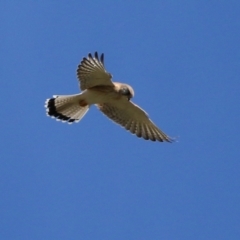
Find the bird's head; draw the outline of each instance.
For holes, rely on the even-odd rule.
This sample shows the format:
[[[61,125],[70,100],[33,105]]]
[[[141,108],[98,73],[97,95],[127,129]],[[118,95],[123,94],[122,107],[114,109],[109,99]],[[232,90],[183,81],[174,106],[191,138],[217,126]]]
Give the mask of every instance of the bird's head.
[[[120,87],[119,92],[120,94],[127,97],[128,101],[134,96],[134,92],[132,87],[131,86],[126,84],[122,84]]]

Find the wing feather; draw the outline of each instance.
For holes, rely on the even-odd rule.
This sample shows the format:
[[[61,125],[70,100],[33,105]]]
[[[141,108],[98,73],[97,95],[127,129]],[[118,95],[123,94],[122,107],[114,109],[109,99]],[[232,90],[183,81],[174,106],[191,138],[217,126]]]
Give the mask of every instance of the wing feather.
[[[147,140],[149,139],[149,135],[147,127],[147,125],[141,124],[141,128],[143,133],[143,138]]]
[[[84,57],[81,62],[78,66],[77,72],[77,76],[79,81],[81,90],[84,90],[93,87],[101,85],[105,85],[112,86],[113,84],[111,80],[112,79],[112,75],[105,70],[104,65],[104,56],[102,53],[99,60],[98,54],[96,51],[94,56],[94,58],[90,52],[87,57],[88,58]]]
[[[168,136],[157,127],[150,119],[145,111],[138,106],[131,102],[124,99],[113,101],[110,103],[106,103],[97,105],[100,110],[108,117],[125,128],[127,130],[139,137],[141,137],[147,140],[149,139],[153,141],[158,141],[162,142],[164,141],[169,142],[173,142],[174,140]]]

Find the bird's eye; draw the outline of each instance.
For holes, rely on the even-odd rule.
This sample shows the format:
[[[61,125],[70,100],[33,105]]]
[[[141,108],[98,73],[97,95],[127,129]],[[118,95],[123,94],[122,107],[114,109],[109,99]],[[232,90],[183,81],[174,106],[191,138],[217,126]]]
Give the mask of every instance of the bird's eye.
[[[119,92],[120,92],[121,95],[126,96],[129,101],[132,97],[132,94],[129,88],[125,86],[121,88]]]
[[[126,96],[130,95],[130,92],[128,88],[122,88],[121,91],[122,95],[126,95]]]

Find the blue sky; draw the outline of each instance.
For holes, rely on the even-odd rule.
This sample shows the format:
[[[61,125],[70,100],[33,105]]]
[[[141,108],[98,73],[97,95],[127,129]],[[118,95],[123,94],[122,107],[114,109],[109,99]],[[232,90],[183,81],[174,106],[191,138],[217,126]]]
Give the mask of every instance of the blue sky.
[[[15,239],[147,239],[240,239],[240,162],[239,141],[240,103],[239,99],[240,85],[240,30],[240,1],[161,1],[104,1],[0,1],[1,59],[1,108],[0,175],[0,238],[8,240]],[[147,141],[137,138],[110,121],[93,106],[79,124],[67,125],[45,116],[44,101],[55,94],[74,94],[79,92],[75,69],[83,57],[93,51],[104,52],[106,69],[112,74],[114,80],[130,84],[135,90],[134,102],[146,110],[154,122],[167,134],[178,137],[178,142],[172,144]]]

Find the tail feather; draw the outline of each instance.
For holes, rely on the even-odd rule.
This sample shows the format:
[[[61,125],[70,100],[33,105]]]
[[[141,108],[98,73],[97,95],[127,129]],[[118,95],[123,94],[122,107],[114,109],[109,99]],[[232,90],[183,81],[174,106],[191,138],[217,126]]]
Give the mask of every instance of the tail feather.
[[[53,96],[53,98],[49,99],[47,99],[45,105],[46,111],[48,116],[55,118],[59,121],[71,123],[80,121],[87,112],[89,109],[89,105],[83,107],[79,105],[80,96],[79,94],[77,95],[67,95]]]

